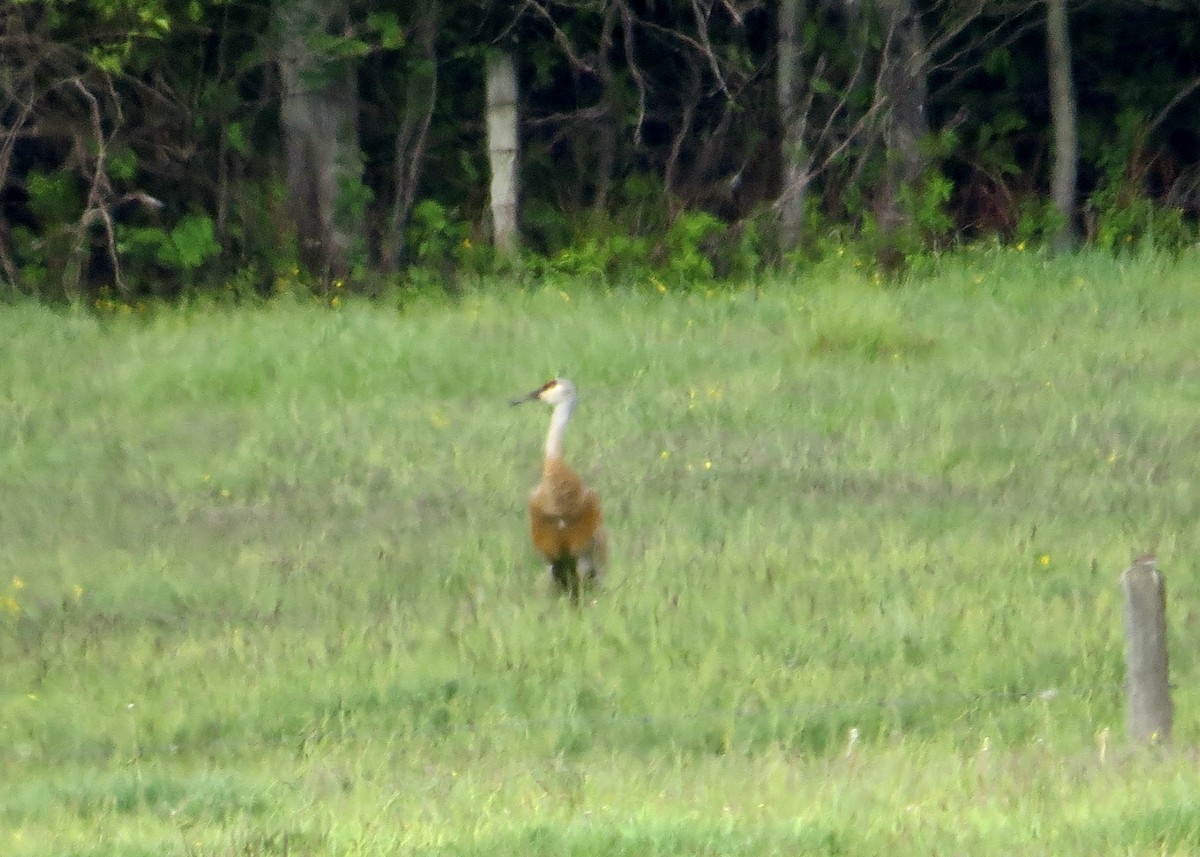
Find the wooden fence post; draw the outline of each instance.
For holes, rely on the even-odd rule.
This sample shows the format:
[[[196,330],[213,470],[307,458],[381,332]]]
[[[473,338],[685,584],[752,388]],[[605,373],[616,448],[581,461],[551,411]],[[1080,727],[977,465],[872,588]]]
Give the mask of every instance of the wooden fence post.
[[[1170,692],[1165,610],[1166,599],[1164,578],[1156,566],[1155,558],[1149,555],[1138,559],[1120,575],[1124,604],[1124,621],[1126,644],[1126,681],[1128,734],[1137,743],[1162,744],[1170,740],[1173,721],[1173,705]]]

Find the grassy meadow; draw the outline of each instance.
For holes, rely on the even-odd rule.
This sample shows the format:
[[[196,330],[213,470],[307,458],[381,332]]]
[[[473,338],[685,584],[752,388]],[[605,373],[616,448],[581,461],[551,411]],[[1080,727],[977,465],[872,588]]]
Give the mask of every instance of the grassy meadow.
[[[686,293],[494,284],[451,300],[355,301],[90,313],[21,305],[0,308],[0,849],[6,855],[344,855],[1189,854],[1200,846],[1200,669],[1195,642],[1200,615],[1200,256],[1046,259],[1030,253],[978,252],[948,259],[896,286],[876,286],[848,265],[745,288]],[[525,501],[538,476],[548,410],[506,403],[561,371],[581,388],[566,454],[602,495],[612,537],[612,567],[593,603],[577,611],[552,594],[526,536]],[[1177,738],[1171,751],[1134,753],[1124,740],[1123,647],[1118,577],[1132,554],[1154,546],[1167,579]]]

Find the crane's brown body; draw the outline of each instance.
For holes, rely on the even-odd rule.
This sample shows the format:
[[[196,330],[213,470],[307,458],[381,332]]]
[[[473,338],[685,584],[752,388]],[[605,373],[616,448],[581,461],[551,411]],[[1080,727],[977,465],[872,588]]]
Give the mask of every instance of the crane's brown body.
[[[529,506],[531,536],[535,547],[548,562],[554,580],[576,601],[581,589],[596,582],[607,561],[607,537],[600,504],[596,494],[562,458],[547,458],[544,462],[541,480],[531,496]]]
[[[562,438],[576,399],[574,384],[562,379],[554,379],[513,404],[537,399],[555,406],[547,439],[541,479],[530,498],[529,506],[531,538],[535,547],[548,564],[553,581],[577,603],[584,588],[596,582],[602,574],[607,561],[607,535],[598,496],[565,461],[562,454]]]

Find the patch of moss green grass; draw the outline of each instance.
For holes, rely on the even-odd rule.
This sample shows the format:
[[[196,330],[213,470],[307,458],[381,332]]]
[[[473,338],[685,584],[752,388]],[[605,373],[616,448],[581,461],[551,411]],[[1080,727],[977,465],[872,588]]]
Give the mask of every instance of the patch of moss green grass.
[[[287,300],[263,307],[168,308],[102,315],[19,304],[0,310],[0,852],[33,855],[343,855],[1187,854],[1200,844],[1195,561],[1200,555],[1200,259],[972,251],[946,258],[890,287],[838,266],[747,287],[686,292],[489,282],[452,299],[346,300],[336,309]],[[577,382],[582,398],[567,437],[567,456],[602,495],[615,552],[604,586],[581,611],[554,597],[526,539],[525,501],[537,477],[547,412],[506,403],[562,370]],[[1138,753],[1125,742],[1119,575],[1133,552],[1153,547],[1167,576],[1177,734],[1172,748]]]

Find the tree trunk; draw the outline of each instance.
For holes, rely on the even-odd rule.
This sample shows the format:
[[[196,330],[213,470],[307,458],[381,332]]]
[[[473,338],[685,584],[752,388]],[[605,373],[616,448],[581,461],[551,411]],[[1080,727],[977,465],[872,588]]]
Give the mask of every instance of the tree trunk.
[[[491,173],[490,196],[494,245],[503,254],[515,253],[518,243],[518,93],[516,67],[513,55],[505,50],[489,55],[486,68],[487,128],[489,159]]]
[[[396,137],[393,161],[393,198],[387,233],[381,255],[382,267],[388,274],[397,272],[405,250],[405,233],[420,181],[426,141],[436,100],[438,81],[436,42],[440,11],[438,0],[430,0],[412,24],[410,37],[416,56],[410,64],[404,98],[402,122]]]
[[[777,40],[778,61],[776,95],[781,134],[782,174],[781,188],[775,203],[778,219],[779,251],[786,253],[796,249],[801,242],[808,187],[811,180],[811,158],[806,139],[807,124],[810,102],[806,103],[803,92],[803,22],[806,12],[806,0],[782,0],[779,13]]]
[[[1078,157],[1077,110],[1071,63],[1071,52],[1066,0],[1046,0],[1047,22],[1047,55],[1051,116],[1054,138],[1051,190],[1053,203],[1062,219],[1062,225],[1051,240],[1054,252],[1063,252],[1072,248],[1076,240],[1074,216],[1076,204]]]
[[[277,60],[282,86],[280,120],[287,165],[287,179],[302,264],[312,273],[326,280],[348,276],[354,244],[361,241],[365,195],[361,192],[362,168],[357,139],[357,97],[354,70],[348,61],[323,51],[321,45],[326,37],[347,31],[346,0],[281,0],[274,9],[280,41]]]
[[[884,101],[883,115],[886,165],[883,187],[876,208],[881,229],[885,236],[912,226],[915,213],[904,198],[904,191],[915,189],[923,177],[926,167],[926,158],[921,145],[929,130],[926,115],[928,59],[923,26],[911,0],[877,0],[885,30],[878,80],[879,90],[876,97]]]
[[[614,175],[618,142],[618,131],[622,117],[618,96],[618,86],[611,59],[614,47],[613,38],[618,18],[617,4],[612,4],[606,12],[600,35],[596,69],[603,89],[602,102],[604,106],[604,115],[596,125],[596,141],[595,188],[591,205],[591,216],[594,223],[600,224],[608,214],[608,203]]]

